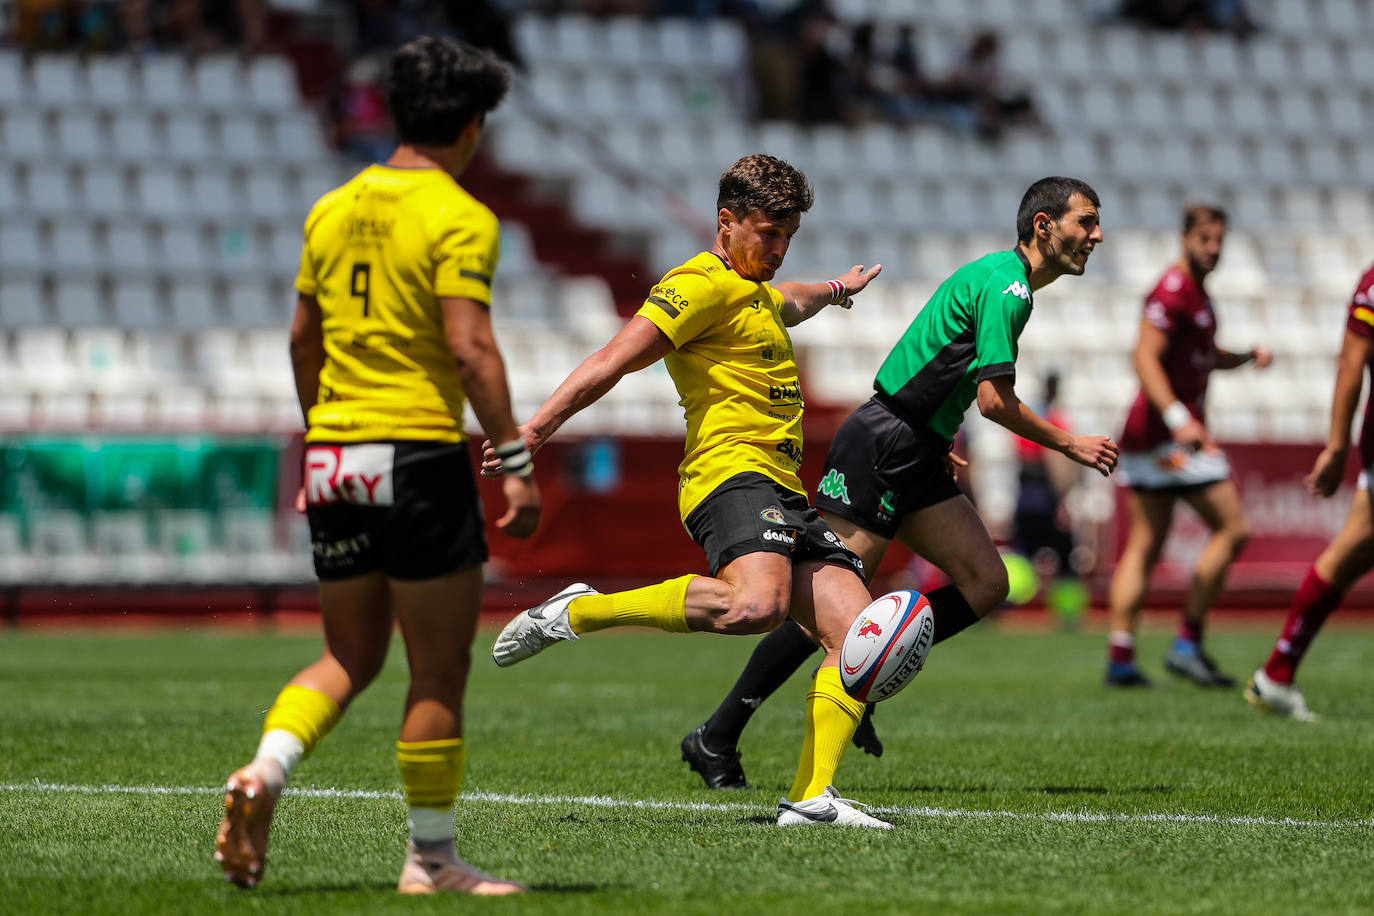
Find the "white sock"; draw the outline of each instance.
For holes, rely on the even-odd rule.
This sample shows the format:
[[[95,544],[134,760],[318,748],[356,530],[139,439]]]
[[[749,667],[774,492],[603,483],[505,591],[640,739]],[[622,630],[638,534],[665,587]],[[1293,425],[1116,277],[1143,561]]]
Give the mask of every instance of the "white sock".
[[[432,852],[452,851],[454,840],[454,816],[452,808],[410,807],[409,812],[409,820],[410,836],[416,847],[422,850]]]
[[[305,754],[305,747],[298,737],[284,730],[274,729],[264,733],[255,756],[255,761],[266,760],[274,762],[280,770],[280,783],[272,786],[273,778],[264,773],[264,779],[272,790],[279,793],[297,765]]]

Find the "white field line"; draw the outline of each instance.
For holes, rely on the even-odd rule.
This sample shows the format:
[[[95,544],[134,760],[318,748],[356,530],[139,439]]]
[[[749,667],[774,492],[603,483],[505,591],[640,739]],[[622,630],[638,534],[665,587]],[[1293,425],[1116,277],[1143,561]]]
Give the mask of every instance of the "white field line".
[[[1008,820],[1077,823],[1165,824],[1345,829],[1374,827],[1374,818],[1354,820],[1329,820],[1157,813],[1129,814],[1079,811],[1035,812],[959,809],[936,807],[874,806],[874,812],[927,818]],[[485,802],[531,805],[579,805],[591,807],[756,814],[774,812],[773,805],[753,804],[662,801],[627,799],[605,796],[523,795],[483,792],[464,792],[458,802]],[[0,793],[75,794],[119,794],[176,796],[189,795],[218,795],[224,791],[218,787],[89,785],[35,782],[0,784]],[[381,800],[402,800],[402,792],[327,788],[288,788],[284,795],[311,798]]]

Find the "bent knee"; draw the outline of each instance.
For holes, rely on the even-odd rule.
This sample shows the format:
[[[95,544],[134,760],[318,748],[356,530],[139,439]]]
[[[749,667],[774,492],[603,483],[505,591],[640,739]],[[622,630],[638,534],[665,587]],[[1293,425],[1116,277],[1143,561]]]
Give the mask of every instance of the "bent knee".
[[[957,587],[974,612],[981,617],[1005,601],[1010,591],[1007,569],[999,554],[994,553],[988,561],[961,569],[949,571],[951,583]]]
[[[1233,547],[1233,551],[1238,554],[1244,549],[1251,539],[1252,535],[1252,531],[1248,525],[1244,525],[1237,528],[1232,529],[1230,536]]]

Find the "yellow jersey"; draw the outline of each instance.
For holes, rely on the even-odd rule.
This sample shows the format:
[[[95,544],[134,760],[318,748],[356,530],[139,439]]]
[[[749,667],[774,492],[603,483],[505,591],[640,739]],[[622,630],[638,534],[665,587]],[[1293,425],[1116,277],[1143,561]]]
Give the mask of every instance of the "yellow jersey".
[[[758,472],[797,494],[806,492],[797,474],[801,462],[803,402],[791,339],[782,320],[783,295],[765,283],[743,279],[718,256],[705,251],[664,275],[637,313],[659,327],[676,349],[664,359],[679,394],[687,425],[684,458],[679,467],[679,510],[683,521],[707,495],[731,477],[746,471]]]
[[[324,367],[320,375],[317,403],[309,410],[306,440],[349,442],[389,439],[464,442],[465,392],[444,332],[440,298],[468,298],[490,307],[490,287],[498,256],[499,234],[497,218],[444,171],[436,168],[399,168],[374,164],[317,202],[306,219],[297,291],[316,298],[323,314]]]

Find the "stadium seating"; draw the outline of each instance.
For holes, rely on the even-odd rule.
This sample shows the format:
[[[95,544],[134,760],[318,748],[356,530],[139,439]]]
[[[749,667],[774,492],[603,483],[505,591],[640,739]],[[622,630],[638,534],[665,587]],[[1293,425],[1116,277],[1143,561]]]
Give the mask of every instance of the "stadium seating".
[[[576,218],[644,251],[653,272],[667,268],[705,242],[719,170],[739,155],[762,148],[802,166],[817,186],[817,204],[794,243],[787,270],[799,276],[832,274],[857,261],[882,261],[886,274],[854,312],[795,329],[809,400],[850,405],[866,397],[878,362],[939,280],[963,261],[1012,243],[1011,216],[1026,184],[1048,173],[1081,174],[1102,192],[1105,241],[1083,277],[1044,290],[1021,346],[1022,386],[1032,401],[1045,371],[1063,372],[1065,409],[1084,428],[1114,431],[1135,388],[1129,357],[1141,296],[1176,253],[1178,208],[1188,200],[1220,200],[1234,217],[1222,265],[1211,280],[1223,345],[1268,344],[1279,356],[1271,374],[1217,373],[1213,424],[1223,438],[1310,441],[1322,437],[1344,298],[1374,251],[1374,145],[1368,140],[1374,73],[1359,66],[1359,37],[1374,25],[1371,0],[1254,3],[1266,30],[1250,39],[1153,33],[1084,14],[1106,6],[1069,0],[935,0],[921,4],[919,43],[928,70],[941,72],[980,27],[1002,32],[1005,78],[1032,87],[1044,130],[1012,130],[996,145],[928,123],[809,127],[747,123],[746,34],[733,22],[520,13],[514,31],[529,68],[510,103],[492,117],[486,149],[502,168],[532,176],[540,193],[560,195]],[[331,153],[284,57],[32,55],[0,49],[0,430],[292,431],[300,427],[284,347],[303,215],[312,201],[356,168]],[[282,561],[271,545],[298,544],[300,534],[243,518],[229,532],[196,516],[71,518],[59,514],[39,532],[26,532],[0,516],[0,581],[72,573],[83,550],[105,557],[96,574],[209,581],[239,560],[261,580],[309,574],[298,553]],[[507,221],[493,313],[521,416],[621,324],[603,280],[565,277],[539,260],[528,229]],[[570,423],[570,432],[677,432],[681,419],[671,382],[658,366]],[[876,22],[881,43],[889,25],[913,16],[903,0],[833,0],[841,23]],[[972,446],[995,480],[1012,458],[993,430]]]

